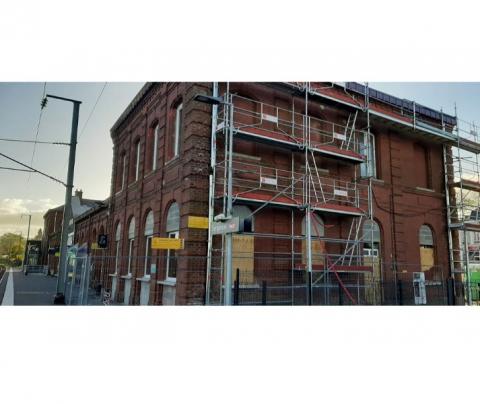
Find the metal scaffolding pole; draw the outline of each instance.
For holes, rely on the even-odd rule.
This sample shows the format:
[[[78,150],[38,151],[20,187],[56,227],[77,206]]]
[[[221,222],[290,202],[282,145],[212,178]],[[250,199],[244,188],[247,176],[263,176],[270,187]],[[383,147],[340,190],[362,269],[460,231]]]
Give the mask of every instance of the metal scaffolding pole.
[[[218,111],[218,107],[215,103],[212,107],[211,128],[211,144],[210,151],[211,155],[210,164],[211,171],[209,177],[209,202],[208,219],[209,223],[208,230],[207,257],[207,272],[206,277],[205,300],[206,305],[210,304],[211,271],[212,263],[212,259],[213,237],[212,230],[214,211],[215,176],[216,160],[216,134]],[[218,82],[213,82],[212,95],[214,97],[218,97]]]

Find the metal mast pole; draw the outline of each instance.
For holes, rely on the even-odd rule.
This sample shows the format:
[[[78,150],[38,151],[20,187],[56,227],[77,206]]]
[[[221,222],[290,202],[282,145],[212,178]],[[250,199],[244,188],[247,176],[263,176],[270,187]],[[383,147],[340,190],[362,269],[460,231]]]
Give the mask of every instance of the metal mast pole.
[[[28,228],[27,232],[27,236],[25,244],[24,265],[26,265],[28,264],[28,243],[30,231],[31,219],[32,214],[27,214],[29,215],[24,215],[29,217]],[[23,214],[22,217],[24,216]]]
[[[311,227],[310,185],[311,180],[310,176],[308,158],[308,154],[310,150],[310,132],[308,112],[308,102],[309,82],[306,82],[305,91],[305,138],[306,142],[305,149],[305,166],[306,186],[305,190],[306,194],[306,218],[305,222],[306,226],[306,238],[307,260],[307,274],[308,296],[307,301],[309,305],[313,303],[311,302],[312,294],[312,250]],[[315,159],[315,156],[311,157]]]
[[[233,109],[232,98],[229,94],[228,102],[229,116],[228,121],[229,125],[228,136],[228,157],[227,200],[227,217],[231,219],[233,212],[233,200],[232,195],[233,191],[232,176],[232,170],[233,166],[232,164],[233,142]],[[224,304],[227,306],[232,305],[232,254],[233,236],[230,232],[225,235],[226,243],[226,268],[225,281]]]
[[[68,168],[67,175],[67,180],[62,228],[60,249],[59,266],[59,270],[56,289],[57,294],[56,299],[60,299],[64,298],[65,292],[66,270],[67,260],[67,244],[69,224],[72,217],[71,201],[72,197],[73,183],[75,162],[77,138],[79,114],[79,111],[81,102],[57,96],[47,95],[47,97],[73,102],[73,112],[71,132]]]

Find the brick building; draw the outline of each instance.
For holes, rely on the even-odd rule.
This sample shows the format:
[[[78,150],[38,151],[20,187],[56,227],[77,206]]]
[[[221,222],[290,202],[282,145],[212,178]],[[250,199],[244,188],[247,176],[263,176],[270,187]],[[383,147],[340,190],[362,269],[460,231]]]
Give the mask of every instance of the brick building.
[[[64,204],[47,211],[44,216],[44,228],[41,247],[41,264],[48,265],[50,274],[54,274],[58,272],[58,254],[54,253],[60,248],[61,237],[63,222]],[[72,197],[72,208],[73,220],[88,211],[101,205],[102,201],[83,198],[83,192],[77,189]],[[74,221],[72,221],[69,228],[69,238],[67,242],[69,245],[72,244],[74,232]]]
[[[102,268],[100,277],[116,302],[130,304],[220,304],[224,292],[225,238],[191,224],[191,218],[228,215],[228,195],[232,197],[232,214],[244,224],[244,231],[234,235],[232,242],[234,279],[246,302],[256,303],[266,284],[271,287],[269,298],[272,302],[293,304],[298,303],[338,304],[342,300],[367,304],[395,303],[388,287],[397,287],[402,280],[411,286],[413,273],[423,273],[428,286],[442,285],[452,274],[448,233],[445,151],[454,144],[456,117],[355,84],[311,83],[221,83],[217,86],[211,83],[147,83],[112,127],[113,155],[112,176],[109,204],[76,219],[76,241],[92,243],[103,228],[109,237],[109,245],[95,265]],[[184,248],[177,250],[151,249],[154,237],[184,239]],[[199,94],[217,94],[224,100],[210,99],[213,107],[194,98]],[[297,286],[310,284],[310,291]]]

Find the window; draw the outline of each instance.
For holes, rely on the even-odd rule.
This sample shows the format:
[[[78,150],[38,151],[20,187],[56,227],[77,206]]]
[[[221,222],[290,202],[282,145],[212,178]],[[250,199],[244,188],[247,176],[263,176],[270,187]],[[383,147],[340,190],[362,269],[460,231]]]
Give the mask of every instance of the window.
[[[132,270],[132,266],[133,250],[134,246],[135,230],[135,219],[133,216],[130,221],[128,232],[128,255],[127,274],[131,276]]]
[[[151,260],[152,250],[151,245],[153,236],[154,224],[154,219],[153,212],[149,211],[146,218],[145,223],[145,228],[144,232],[145,238],[145,249],[144,272],[144,276],[150,276],[151,264]]]
[[[175,202],[170,205],[167,215],[166,226],[167,238],[179,238],[180,217],[179,212],[179,205]],[[166,279],[172,281],[176,280],[177,264],[177,259],[176,250],[167,250],[166,263]]]
[[[153,144],[152,161],[151,165],[152,169],[152,171],[156,170],[157,164],[157,157],[158,139],[159,125],[157,124],[154,129],[153,136]]]
[[[122,173],[121,186],[121,190],[123,190],[124,189],[126,184],[127,166],[127,162],[126,153],[123,153],[122,156]]]
[[[380,257],[380,248],[381,238],[379,225],[373,220],[366,220],[363,225],[363,244],[364,256],[378,258]]]
[[[179,148],[182,130],[183,122],[183,104],[179,103],[171,112],[169,120],[170,124],[170,133],[167,146],[167,161],[171,160],[175,158],[179,155]]]
[[[360,168],[362,178],[363,177],[372,177],[376,178],[377,174],[376,166],[375,143],[375,138],[373,134],[369,136],[365,133],[363,140],[362,149],[363,147],[362,153],[365,157],[365,162],[361,163]]]
[[[420,259],[420,264],[422,272],[430,270],[434,265],[435,261],[434,256],[434,242],[433,233],[431,229],[428,225],[422,225],[419,230]]]
[[[179,153],[179,146],[182,127],[183,121],[183,104],[181,103],[177,106],[176,110],[175,123],[175,128],[174,149],[174,157],[177,157]]]
[[[121,234],[121,225],[122,224],[118,223],[116,228],[115,239],[115,272],[113,273],[117,274],[119,269],[120,260]]]
[[[140,170],[140,141],[137,141],[136,145],[136,149],[135,166],[135,180],[136,182],[139,178]]]

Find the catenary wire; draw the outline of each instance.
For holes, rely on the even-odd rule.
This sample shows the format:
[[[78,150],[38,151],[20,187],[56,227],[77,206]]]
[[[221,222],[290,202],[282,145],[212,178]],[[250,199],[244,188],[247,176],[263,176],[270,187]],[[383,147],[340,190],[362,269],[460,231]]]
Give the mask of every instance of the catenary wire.
[[[60,180],[43,172],[23,163],[19,161],[0,152],[0,156],[2,156],[7,159],[16,163],[31,170],[46,177],[59,183],[65,186],[67,186],[67,184]]]

